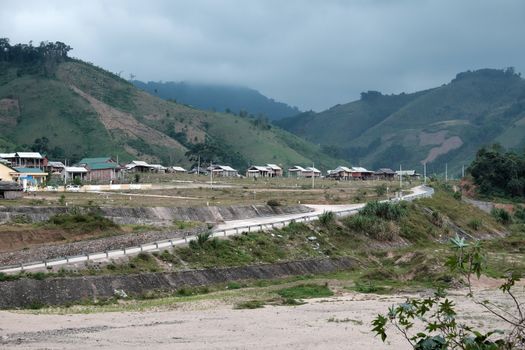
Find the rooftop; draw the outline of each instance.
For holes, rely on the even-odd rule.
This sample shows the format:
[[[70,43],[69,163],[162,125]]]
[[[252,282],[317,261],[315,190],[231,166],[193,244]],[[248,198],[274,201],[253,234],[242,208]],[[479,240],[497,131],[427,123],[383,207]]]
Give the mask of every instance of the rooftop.
[[[29,168],[18,167],[14,168],[18,173],[33,174],[46,174],[41,169],[37,168]]]

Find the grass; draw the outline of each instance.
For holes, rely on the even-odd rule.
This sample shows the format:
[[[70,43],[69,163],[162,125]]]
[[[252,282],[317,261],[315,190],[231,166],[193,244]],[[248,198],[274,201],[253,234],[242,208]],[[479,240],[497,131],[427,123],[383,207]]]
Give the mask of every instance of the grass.
[[[43,226],[48,227],[57,228],[85,233],[86,232],[113,230],[118,230],[119,226],[109,219],[105,218],[97,213],[92,212],[84,213],[74,212],[72,213],[58,214],[51,217]]]
[[[234,308],[237,309],[252,309],[263,308],[265,304],[263,301],[259,300],[250,300],[248,301],[240,302],[237,304],[236,304]]]
[[[296,286],[279,290],[277,294],[286,299],[302,299],[313,298],[328,297],[333,296],[334,293],[329,289],[328,285],[306,284],[302,284],[297,286]]]

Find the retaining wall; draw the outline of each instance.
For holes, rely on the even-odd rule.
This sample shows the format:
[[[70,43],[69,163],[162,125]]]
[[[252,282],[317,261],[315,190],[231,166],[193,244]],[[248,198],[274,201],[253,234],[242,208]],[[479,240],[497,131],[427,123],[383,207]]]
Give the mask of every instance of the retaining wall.
[[[26,307],[32,304],[57,305],[79,302],[85,300],[93,300],[112,297],[116,289],[122,290],[131,296],[139,296],[150,291],[174,291],[183,287],[190,287],[212,285],[233,281],[281,278],[296,275],[327,273],[350,269],[356,266],[352,258],[337,258],[335,259],[317,259],[251,266],[200,270],[194,270],[166,273],[151,273],[131,275],[119,275],[91,276],[67,278],[51,278],[40,280],[26,278],[14,281],[8,281],[0,282],[0,308],[19,308]]]

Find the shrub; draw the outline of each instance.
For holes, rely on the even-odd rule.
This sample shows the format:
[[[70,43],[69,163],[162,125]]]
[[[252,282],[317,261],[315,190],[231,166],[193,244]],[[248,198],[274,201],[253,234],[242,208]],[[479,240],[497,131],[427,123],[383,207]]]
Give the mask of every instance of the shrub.
[[[72,213],[58,214],[53,216],[48,220],[47,224],[62,228],[67,230],[87,232],[101,231],[118,228],[119,226],[111,220],[104,217],[97,213],[92,212],[84,214],[77,212]]]
[[[328,226],[334,222],[335,220],[335,213],[331,211],[326,211],[319,215],[319,222],[324,226]]]
[[[195,249],[203,248],[205,244],[210,238],[212,234],[211,231],[207,231],[198,234],[195,240],[190,241],[190,248]]]
[[[387,190],[387,186],[384,184],[380,184],[382,185],[376,186],[375,191],[378,197],[384,196],[386,194]]]
[[[514,218],[518,221],[525,222],[525,207],[521,206],[517,206],[515,209],[514,216]]]
[[[506,225],[511,223],[512,222],[512,218],[509,212],[508,213],[505,209],[499,208],[493,208],[491,212],[491,215],[500,223]]]
[[[263,308],[265,303],[263,301],[257,300],[250,300],[248,301],[247,301],[236,304],[235,309],[252,309]]]
[[[278,200],[274,199],[271,199],[267,201],[267,205],[273,207],[281,206],[281,204]]]
[[[373,201],[367,203],[365,207],[360,211],[359,215],[368,216],[375,216],[387,220],[394,220],[396,221],[406,214],[406,210],[403,204],[399,203],[383,202]]]
[[[461,191],[456,191],[455,193],[454,191],[453,198],[457,200],[458,200],[458,201],[462,199],[462,195]]]
[[[64,204],[65,206],[65,200],[66,198],[64,194],[61,194],[58,200],[59,204],[63,206]]]

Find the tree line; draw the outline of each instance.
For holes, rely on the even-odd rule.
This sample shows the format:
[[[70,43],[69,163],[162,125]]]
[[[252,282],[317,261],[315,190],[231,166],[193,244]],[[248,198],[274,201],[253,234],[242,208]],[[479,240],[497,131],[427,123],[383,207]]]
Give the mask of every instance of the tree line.
[[[9,38],[0,38],[0,62],[32,63],[43,62],[50,60],[61,61],[68,59],[68,52],[72,50],[71,46],[59,41],[54,42],[42,41],[38,46],[34,46],[32,40],[27,44],[18,43],[20,44],[11,45]]]

